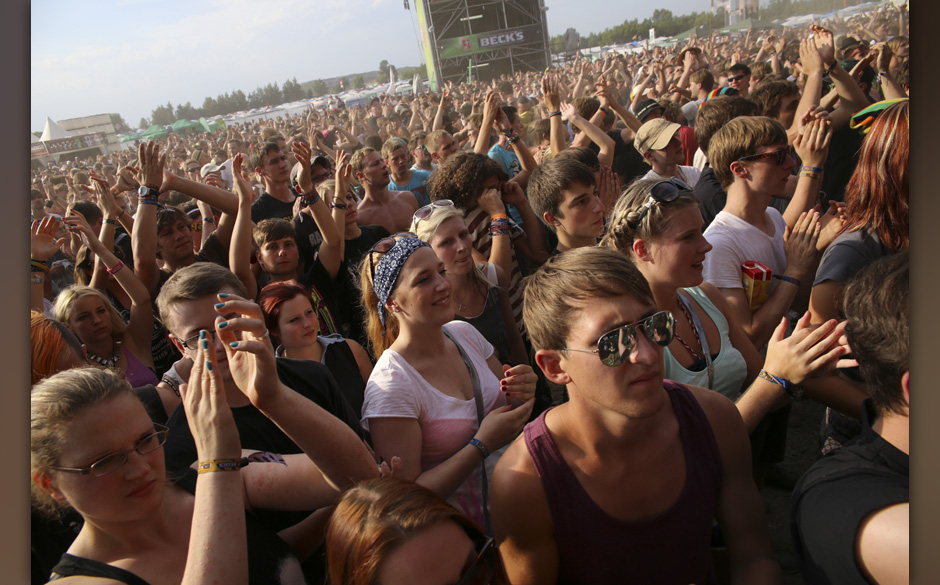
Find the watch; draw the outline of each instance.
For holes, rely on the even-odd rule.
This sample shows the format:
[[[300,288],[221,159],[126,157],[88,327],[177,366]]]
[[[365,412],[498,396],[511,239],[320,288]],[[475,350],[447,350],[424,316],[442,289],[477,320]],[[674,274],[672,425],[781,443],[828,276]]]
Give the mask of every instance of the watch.
[[[340,202],[341,203],[331,202],[330,205],[330,209],[337,208],[344,210],[348,209],[348,204]]]
[[[156,189],[143,185],[138,188],[138,193],[140,197],[151,199],[155,199],[159,197],[159,193]]]

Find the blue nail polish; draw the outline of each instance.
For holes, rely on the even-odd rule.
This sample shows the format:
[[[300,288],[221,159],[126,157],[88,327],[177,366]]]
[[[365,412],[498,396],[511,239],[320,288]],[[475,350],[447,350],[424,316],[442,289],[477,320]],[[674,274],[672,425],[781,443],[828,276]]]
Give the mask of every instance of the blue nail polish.
[[[204,330],[200,330],[199,335],[199,339],[206,339],[206,331]]]
[[[218,297],[221,298],[228,298],[230,295],[227,293],[218,293]]]
[[[222,321],[217,324],[217,327],[221,329],[222,328],[224,328],[228,325],[228,321]]]
[[[213,306],[217,309],[221,308],[225,306],[225,302],[221,302],[216,304]]]
[[[237,348],[239,343],[240,342],[232,342],[228,345],[233,348]]]
[[[206,361],[206,366],[208,370],[209,371],[213,371],[213,369],[212,364],[208,361]]]
[[[208,341],[204,339],[202,339],[202,348],[206,350],[208,349]]]

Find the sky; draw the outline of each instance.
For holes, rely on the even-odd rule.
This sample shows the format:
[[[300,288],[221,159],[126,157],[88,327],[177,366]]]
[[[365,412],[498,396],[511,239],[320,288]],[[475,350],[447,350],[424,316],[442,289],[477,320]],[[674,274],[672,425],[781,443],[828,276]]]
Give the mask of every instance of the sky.
[[[240,89],[247,94],[260,86],[293,78],[302,82],[375,70],[383,59],[399,68],[418,65],[424,62],[413,0],[408,11],[400,0],[89,0],[34,0],[31,4],[31,131],[42,131],[47,116],[55,120],[105,113],[118,113],[133,128],[158,105],[187,103],[199,108],[205,98]],[[627,20],[649,18],[657,7],[667,9],[678,15],[709,10],[711,0],[545,0],[550,36],[560,35],[570,26],[584,36]]]

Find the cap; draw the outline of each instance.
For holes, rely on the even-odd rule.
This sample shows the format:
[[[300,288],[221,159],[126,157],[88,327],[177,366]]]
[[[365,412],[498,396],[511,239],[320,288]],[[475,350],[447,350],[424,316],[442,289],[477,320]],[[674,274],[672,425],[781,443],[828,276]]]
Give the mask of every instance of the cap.
[[[657,118],[644,123],[638,131],[634,140],[634,145],[638,152],[642,155],[651,150],[660,150],[666,147],[672,138],[681,127],[679,124],[671,122],[662,118]]]
[[[201,168],[200,173],[201,178],[205,178],[208,174],[221,171],[223,168],[223,166],[211,163],[207,163]]]
[[[637,108],[636,117],[642,122],[648,115],[657,110],[665,111],[665,108],[655,100],[651,99],[647,99],[637,103]]]

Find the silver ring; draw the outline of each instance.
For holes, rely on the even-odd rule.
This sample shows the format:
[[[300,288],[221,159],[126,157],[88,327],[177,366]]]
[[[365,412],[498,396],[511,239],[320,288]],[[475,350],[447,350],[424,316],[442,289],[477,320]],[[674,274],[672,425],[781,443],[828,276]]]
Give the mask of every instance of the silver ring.
[[[269,336],[269,331],[267,327],[262,335],[255,338],[256,340],[260,340],[265,338]]]

